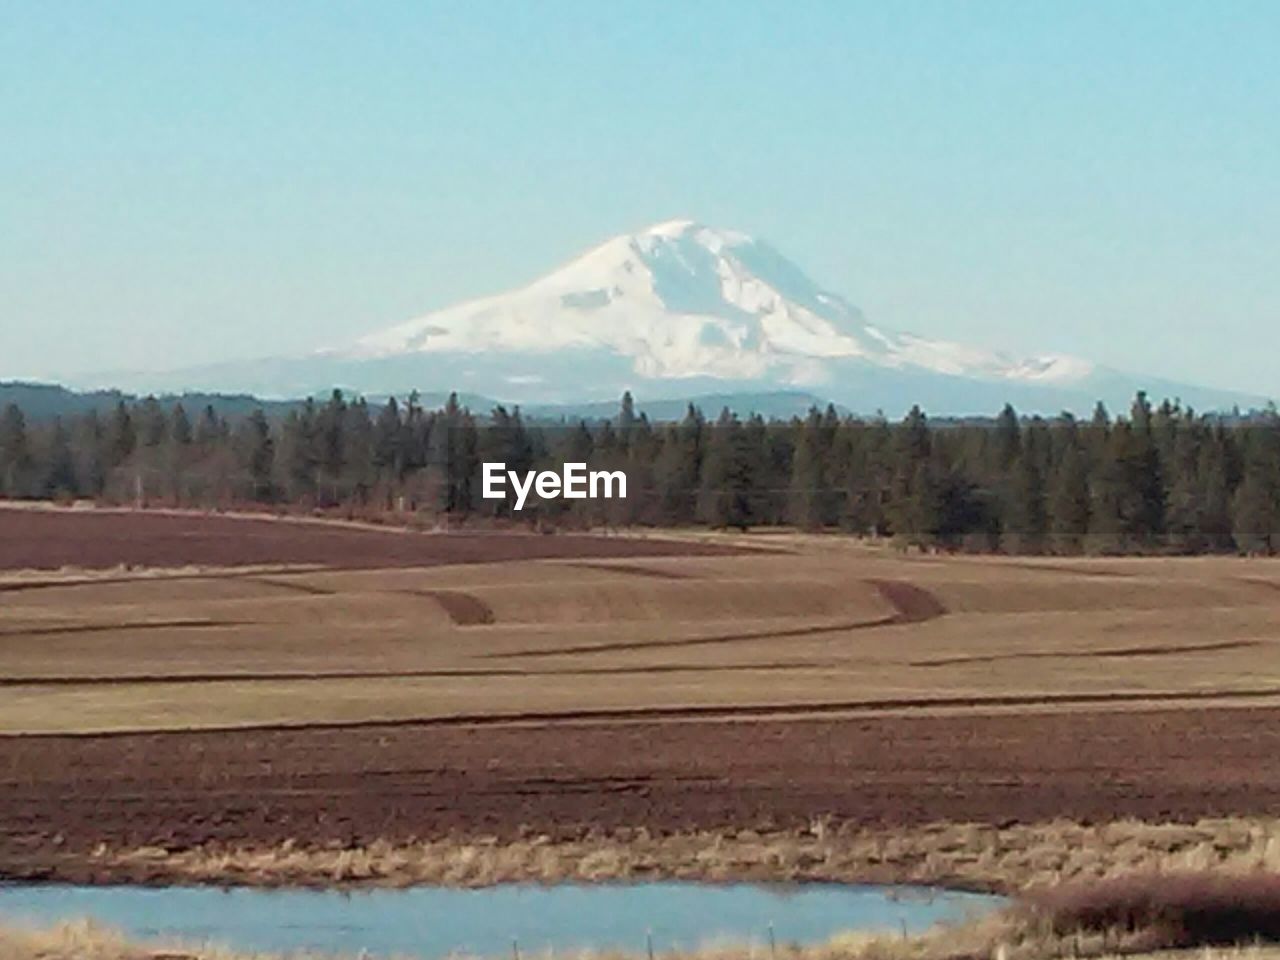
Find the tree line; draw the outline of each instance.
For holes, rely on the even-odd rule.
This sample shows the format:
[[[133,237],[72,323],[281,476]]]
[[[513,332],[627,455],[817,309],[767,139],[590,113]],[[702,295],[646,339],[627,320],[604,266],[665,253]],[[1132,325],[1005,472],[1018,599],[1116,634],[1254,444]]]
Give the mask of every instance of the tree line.
[[[309,400],[279,417],[261,411],[229,419],[208,406],[195,412],[152,399],[119,402],[113,410],[31,422],[15,404],[0,411],[0,494],[10,498],[91,499],[103,502],[217,508],[249,505],[418,515],[457,522],[519,521],[552,528],[609,525],[748,527],[783,526],[844,531],[929,548],[1020,553],[1275,552],[1280,546],[1280,417],[1273,408],[1245,419],[1200,414],[1167,401],[1155,407],[1140,393],[1126,415],[1112,416],[1100,404],[1091,419],[1021,417],[1008,405],[993,420],[932,422],[916,407],[900,421],[839,415],[831,406],[788,421],[739,416],[726,409],[712,420],[692,406],[680,422],[653,423],[637,411],[628,393],[613,419],[571,423],[527,422],[516,408],[475,415],[452,398],[441,409],[423,409],[416,396],[375,405],[335,391],[326,403]],[[532,500],[516,515],[511,501],[481,499],[480,465],[499,460],[518,472],[576,462],[628,474],[628,499],[603,501]]]

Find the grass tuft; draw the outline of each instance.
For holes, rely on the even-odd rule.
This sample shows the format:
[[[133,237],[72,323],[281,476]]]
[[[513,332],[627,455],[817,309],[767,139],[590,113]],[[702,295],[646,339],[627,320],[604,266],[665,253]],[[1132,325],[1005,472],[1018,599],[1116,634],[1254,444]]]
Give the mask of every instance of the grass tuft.
[[[1110,931],[1142,936],[1153,948],[1174,949],[1267,942],[1280,943],[1280,874],[1258,871],[1247,873],[1228,874],[1212,872],[1138,873],[1093,883],[1074,883],[1028,895],[1025,902],[1033,915],[1046,921],[1055,935]]]

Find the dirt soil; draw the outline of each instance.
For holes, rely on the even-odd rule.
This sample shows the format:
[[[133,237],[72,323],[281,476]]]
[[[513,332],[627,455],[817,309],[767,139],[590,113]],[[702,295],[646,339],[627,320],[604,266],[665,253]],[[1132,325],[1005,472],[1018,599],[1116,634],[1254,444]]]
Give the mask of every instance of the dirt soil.
[[[79,856],[99,845],[184,849],[209,842],[276,844],[292,839],[308,847],[461,836],[577,838],[591,832],[644,827],[656,833],[697,829],[792,829],[824,816],[859,825],[913,825],[944,820],[1006,824],[1064,817],[1086,822],[1135,817],[1159,821],[1234,815],[1280,816],[1280,708],[1257,707],[1015,715],[486,726],[412,724],[321,729],[0,739],[0,876],[84,879],[94,875]]]
[[[537,559],[723,555],[740,552],[718,545],[583,535],[543,535],[515,532],[470,532],[422,533],[273,519],[115,511],[0,509],[0,570],[137,567],[217,567],[275,565],[308,565],[363,569]]]

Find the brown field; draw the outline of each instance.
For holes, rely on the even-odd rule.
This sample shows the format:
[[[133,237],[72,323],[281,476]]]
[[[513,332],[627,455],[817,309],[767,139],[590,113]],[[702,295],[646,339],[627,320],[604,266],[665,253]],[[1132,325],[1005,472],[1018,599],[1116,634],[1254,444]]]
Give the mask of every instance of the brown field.
[[[283,521],[0,510],[0,617],[0,874],[75,875],[74,860],[100,844],[180,851],[211,843],[355,845],[455,836],[580,838],[593,831],[806,830],[815,822],[908,827],[946,820],[996,824],[1131,817],[1160,821],[1280,813],[1280,563],[1229,558],[1053,560],[906,556],[840,538],[768,537],[761,552],[753,538],[657,538],[406,533]]]
[[[121,509],[54,509],[0,506],[0,570],[107,569],[111,568],[238,567],[269,565],[312,565],[333,568],[380,568],[572,557],[641,557],[671,553],[671,547],[662,542],[587,536],[451,531],[446,538],[397,528],[300,518],[172,512],[143,512]],[[711,554],[728,552],[714,545],[687,545],[680,552]]]

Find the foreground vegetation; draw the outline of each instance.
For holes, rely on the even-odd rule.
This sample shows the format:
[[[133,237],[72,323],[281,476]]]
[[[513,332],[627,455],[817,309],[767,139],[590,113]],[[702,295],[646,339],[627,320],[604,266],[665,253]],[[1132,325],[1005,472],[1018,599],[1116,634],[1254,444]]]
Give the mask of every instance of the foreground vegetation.
[[[913,829],[833,827],[819,821],[806,831],[706,831],[656,836],[641,828],[564,842],[537,835],[521,841],[449,839],[397,845],[379,841],[366,846],[317,848],[290,841],[276,846],[212,844],[172,851],[163,848],[115,849],[103,845],[90,857],[91,876],[110,882],[198,883],[264,886],[331,885],[426,885],[472,887],[518,882],[593,882],[667,879],[710,882],[784,882],[815,881],[925,884],[1007,894],[1149,874],[1220,873],[1235,877],[1263,872],[1280,873],[1280,820],[1233,818],[1185,824],[1154,824],[1131,820],[1089,825],[1065,821],[1000,827],[978,824],[941,824]]]
[[[1114,418],[1100,406],[1091,420],[1020,418],[1009,406],[993,420],[930,423],[917,407],[899,424],[840,415],[832,408],[782,423],[724,413],[712,422],[692,407],[681,423],[655,424],[636,414],[628,394],[614,420],[556,426],[525,424],[517,409],[476,417],[453,399],[440,411],[423,410],[414,398],[377,407],[335,393],[326,405],[305,401],[283,417],[268,418],[260,409],[231,423],[209,407],[201,413],[148,400],[120,404],[105,418],[94,411],[71,419],[31,423],[16,405],[0,412],[0,494],[15,498],[74,498],[196,506],[243,503],[464,519],[505,518],[557,525],[746,526],[792,524],[808,529],[837,528],[924,545],[1012,552],[1274,552],[1280,545],[1280,419],[1273,410],[1247,417],[1203,416],[1167,401],[1155,409],[1141,393],[1126,416]],[[480,465],[496,460],[519,472],[571,461],[627,471],[629,496],[620,502],[537,500],[516,516],[511,500],[481,500]]]

